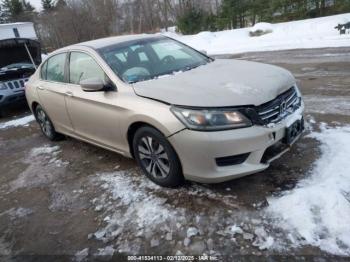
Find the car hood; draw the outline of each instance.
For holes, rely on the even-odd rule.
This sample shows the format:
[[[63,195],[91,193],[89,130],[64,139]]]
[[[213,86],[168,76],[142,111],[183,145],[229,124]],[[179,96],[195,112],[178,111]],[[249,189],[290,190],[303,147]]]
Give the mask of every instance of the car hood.
[[[295,85],[295,79],[289,71],[275,66],[260,63],[237,60],[220,59],[199,67],[192,70],[167,76],[163,76],[159,78],[133,84],[134,90],[137,95],[165,102],[170,104],[186,106],[201,107],[220,107],[250,105],[260,105],[271,100],[288,89]]]

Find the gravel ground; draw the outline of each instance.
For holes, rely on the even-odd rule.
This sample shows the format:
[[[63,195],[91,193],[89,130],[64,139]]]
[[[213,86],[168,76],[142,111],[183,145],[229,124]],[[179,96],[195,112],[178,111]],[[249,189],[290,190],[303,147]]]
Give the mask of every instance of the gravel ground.
[[[190,183],[179,189],[163,189],[153,184],[142,176],[134,161],[105,150],[69,138],[59,142],[50,142],[44,138],[35,122],[30,122],[26,125],[10,126],[1,125],[15,119],[27,116],[29,112],[23,104],[5,111],[0,123],[0,254],[6,260],[33,260],[37,259],[53,261],[95,259],[125,259],[124,255],[196,255],[205,254],[215,256],[221,261],[230,261],[234,259],[251,260],[259,256],[271,256],[272,260],[279,260],[283,257],[306,259],[324,258],[325,259],[347,260],[346,256],[337,256],[313,245],[289,245],[288,233],[273,226],[273,220],[264,213],[269,198],[278,196],[294,188],[297,183],[308,176],[315,162],[320,156],[320,143],[312,137],[304,136],[291,151],[273,163],[269,169],[260,173],[229,182],[216,185],[206,185]],[[231,57],[274,64],[290,69],[297,78],[307,106],[306,116],[308,131],[319,130],[320,125],[337,126],[350,124],[350,48],[303,50],[243,54]]]

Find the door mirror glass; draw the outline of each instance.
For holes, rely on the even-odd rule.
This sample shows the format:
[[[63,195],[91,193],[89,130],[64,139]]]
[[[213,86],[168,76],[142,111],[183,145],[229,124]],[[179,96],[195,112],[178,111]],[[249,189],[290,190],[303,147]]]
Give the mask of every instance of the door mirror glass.
[[[98,78],[89,78],[87,79],[81,80],[80,83],[82,90],[86,92],[92,92],[105,91],[106,84],[105,83],[102,79]]]

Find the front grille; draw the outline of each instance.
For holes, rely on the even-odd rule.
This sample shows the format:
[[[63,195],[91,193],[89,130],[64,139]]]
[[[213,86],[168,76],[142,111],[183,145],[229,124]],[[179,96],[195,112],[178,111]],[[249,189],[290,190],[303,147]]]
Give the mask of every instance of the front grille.
[[[13,80],[6,82],[5,81],[5,86],[6,84],[8,88],[12,90],[20,89],[24,88],[25,82],[29,81],[28,80],[28,78],[23,79]]]
[[[263,124],[276,123],[295,111],[300,105],[301,101],[297,94],[296,88],[292,87],[283,93],[273,100],[262,105],[257,107],[258,116]]]

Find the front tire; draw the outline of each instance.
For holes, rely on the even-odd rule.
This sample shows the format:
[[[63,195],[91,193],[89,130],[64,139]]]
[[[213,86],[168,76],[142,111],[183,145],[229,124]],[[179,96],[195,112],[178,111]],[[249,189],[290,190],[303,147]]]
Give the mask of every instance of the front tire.
[[[56,141],[62,139],[63,137],[64,136],[58,133],[57,133],[52,123],[52,122],[44,110],[39,104],[35,109],[35,113],[36,119],[40,126],[42,132],[48,139],[52,141]]]
[[[161,186],[168,187],[176,187],[184,183],[184,178],[182,174],[181,164],[175,151],[165,137],[157,130],[153,128],[145,126],[137,130],[134,137],[133,142],[134,155],[138,164],[147,177],[155,183]]]

